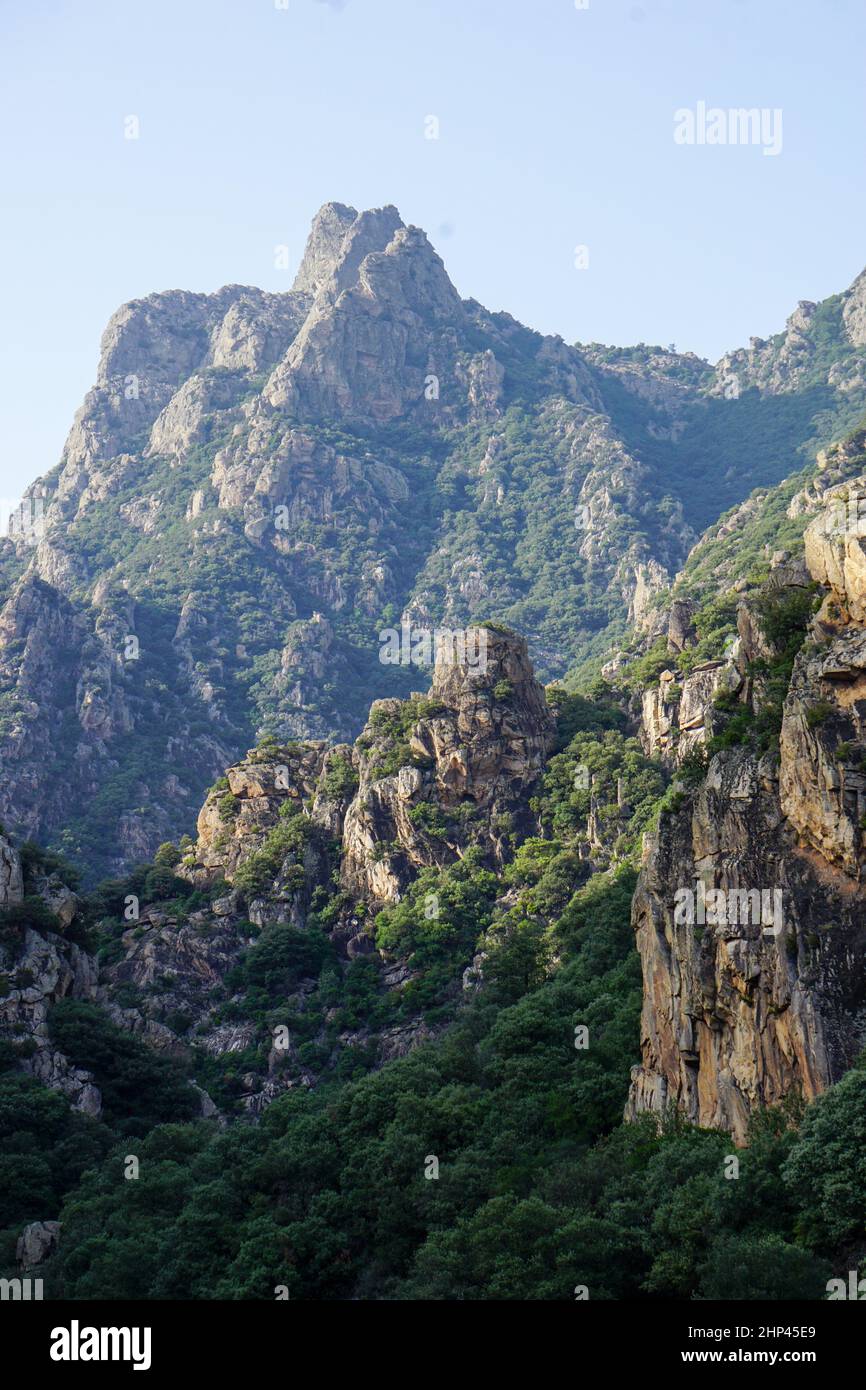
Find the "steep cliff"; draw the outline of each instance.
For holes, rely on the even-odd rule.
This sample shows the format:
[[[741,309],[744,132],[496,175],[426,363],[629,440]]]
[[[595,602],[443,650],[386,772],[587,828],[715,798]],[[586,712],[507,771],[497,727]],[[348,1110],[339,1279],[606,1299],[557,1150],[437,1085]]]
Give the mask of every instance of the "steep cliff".
[[[632,912],[643,969],[642,1064],[633,1073],[628,1115],[675,1105],[694,1123],[731,1130],[741,1141],[753,1111],[797,1092],[810,1100],[840,1078],[858,1057],[866,1038],[866,891],[864,887],[864,676],[863,549],[858,504],[863,478],[822,492],[823,509],[805,530],[806,573],[796,562],[780,562],[763,584],[740,595],[738,611],[739,638],[707,695],[704,725],[713,719],[716,729],[705,774],[692,768],[648,841]],[[645,700],[646,740],[660,747],[658,693]],[[820,608],[810,619],[809,579],[824,593]],[[850,462],[862,456],[861,434],[844,446]]]

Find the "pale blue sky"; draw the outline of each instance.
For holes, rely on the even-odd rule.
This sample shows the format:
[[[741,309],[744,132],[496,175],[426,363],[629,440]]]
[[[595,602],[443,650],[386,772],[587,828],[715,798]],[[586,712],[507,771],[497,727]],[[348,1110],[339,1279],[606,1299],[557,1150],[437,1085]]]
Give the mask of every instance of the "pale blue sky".
[[[2,494],[8,497],[56,463],[75,409],[94,377],[100,334],[111,312],[125,300],[175,286],[208,291],[232,281],[288,289],[314,211],[329,198],[367,208],[390,202],[431,236],[460,292],[570,341],[671,342],[710,357],[779,328],[799,297],[817,299],[846,287],[866,263],[866,184],[864,180],[866,5],[860,0],[593,0],[585,11],[563,0],[289,0],[285,11],[264,0],[0,0],[0,125],[5,326],[2,336]],[[782,108],[784,149],[775,159],[755,147],[683,147],[673,142],[674,111],[704,101],[711,106]],[[292,272],[274,269],[274,246],[290,246]],[[124,117],[139,116],[140,140],[124,140]],[[575,245],[589,246],[589,270],[574,269]],[[427,115],[440,119],[440,139],[423,138]]]

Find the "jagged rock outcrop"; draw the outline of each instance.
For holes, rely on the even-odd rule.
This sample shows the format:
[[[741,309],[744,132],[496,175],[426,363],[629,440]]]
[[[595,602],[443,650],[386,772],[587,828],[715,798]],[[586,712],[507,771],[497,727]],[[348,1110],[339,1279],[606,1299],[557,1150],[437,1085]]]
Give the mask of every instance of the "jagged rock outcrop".
[[[349,890],[377,900],[393,901],[421,865],[449,862],[469,843],[480,843],[495,864],[504,862],[506,833],[526,831],[531,819],[527,799],[540,774],[552,730],[542,688],[535,679],[524,639],[492,628],[478,628],[459,634],[473,660],[459,660],[452,643],[444,641],[437,651],[432,685],[427,697],[401,707],[397,702],[376,701],[368,725],[358,742],[360,787],[346,814],[343,833],[342,879]],[[405,748],[401,765],[384,777],[380,770],[399,753],[401,738]]]
[[[60,1239],[61,1223],[55,1219],[42,1222],[33,1222],[26,1225],[16,1243],[16,1263],[24,1274],[47,1259],[57,1248]]]
[[[866,270],[864,270],[853,283],[845,295],[842,311],[842,316],[847,335],[854,346],[859,348],[866,347]]]
[[[862,627],[866,622],[866,492],[862,479],[859,486],[846,486],[825,496],[826,509],[804,532],[805,561],[814,580],[832,590],[834,601],[853,623]]]
[[[857,353],[864,345],[864,302],[866,275],[864,271],[844,293],[818,304],[802,299],[788,318],[783,332],[769,339],[751,338],[750,347],[726,354],[715,367],[716,382],[710,393],[737,398],[748,386],[772,393],[787,393],[822,376],[833,385],[847,391],[860,389],[865,360]],[[826,339],[830,333],[835,337],[837,345],[834,357],[827,362]]]
[[[300,812],[311,805],[316,793],[328,749],[322,741],[312,741],[266,752],[252,749],[244,763],[228,768],[224,781],[209,793],[197,818],[198,840],[195,853],[195,867],[186,872],[194,882],[224,877],[230,882],[239,863],[261,849],[267,837],[279,824],[281,815],[294,810]]]
[[[743,688],[743,678],[732,652],[730,659],[709,661],[698,664],[684,676],[670,670],[661,672],[658,685],[649,687],[642,694],[641,740],[648,755],[676,764],[711,738],[720,721],[715,711],[715,701],[721,695],[734,696]]]
[[[231,884],[240,865],[262,849],[288,813],[301,811],[318,831],[339,842],[342,882],[352,893],[380,902],[396,900],[408,880],[422,865],[448,863],[470,843],[481,845],[494,863],[502,863],[507,853],[506,836],[534,824],[527,801],[541,771],[552,734],[552,721],[522,638],[492,627],[444,635],[437,649],[431,690],[408,701],[374,701],[368,723],[354,746],[308,742],[270,751],[254,750],[245,763],[228,769],[224,785],[211,791],[198,818],[198,843],[184,874],[199,884],[222,876]],[[314,887],[326,870],[307,846],[303,865]],[[268,888],[268,919],[272,921],[277,879]]]
[[[128,737],[159,722],[165,701],[157,688],[138,678],[139,666],[151,656],[136,635],[136,608],[121,586],[98,585],[87,608],[79,608],[54,586],[30,570],[19,580],[0,612],[0,682],[5,696],[6,724],[0,736],[0,754],[4,775],[0,782],[0,818],[21,838],[39,838],[67,821],[71,803],[89,800],[118,768],[116,751]],[[232,728],[217,706],[211,709],[211,728],[183,742],[193,717],[177,705],[175,727],[163,736],[165,763],[141,768],[136,797],[114,824],[105,864],[115,868],[152,850],[155,840],[167,838],[180,816],[189,815],[190,779],[195,783],[207,768],[214,777],[227,760]],[[179,687],[207,701],[211,691],[194,664],[199,654],[189,642],[178,646],[174,675]],[[174,774],[178,747],[187,748],[184,779]],[[50,768],[63,768],[63,776],[51,774]]]
[[[209,1051],[210,1032],[201,1033],[222,990],[224,978],[253,943],[249,921],[232,900],[216,902],[212,911],[193,912],[185,922],[155,907],[145,908],[138,921],[120,936],[121,956],[102,970],[98,999],[114,1022],[156,1050],[183,1057],[194,1030],[198,1028],[202,1047]],[[235,1038],[230,1038],[224,1050],[235,1050]]]
[[[263,391],[265,405],[288,408],[303,418],[332,416],[383,422],[403,414],[409,406],[425,406],[425,377],[432,375],[445,384],[453,376],[458,334],[463,326],[465,310],[440,261],[421,230],[404,226],[395,208],[389,207],[358,214],[347,228],[328,272],[314,251],[315,272],[301,268],[302,283],[313,277],[319,281],[315,300],[300,332]]]
[[[23,875],[20,857],[5,838],[0,837],[0,908],[6,908],[20,903],[23,899]]]

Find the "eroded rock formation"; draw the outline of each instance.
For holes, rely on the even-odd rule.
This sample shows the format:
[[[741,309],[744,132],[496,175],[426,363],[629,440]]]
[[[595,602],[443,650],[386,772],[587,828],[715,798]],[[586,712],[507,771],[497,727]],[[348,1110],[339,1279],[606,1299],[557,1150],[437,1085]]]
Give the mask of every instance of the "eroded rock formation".
[[[806,556],[812,579],[829,588],[796,658],[784,706],[778,755],[733,748],[714,753],[702,786],[678,790],[674,807],[662,814],[657,835],[649,837],[632,913],[643,968],[642,1065],[634,1069],[627,1115],[676,1105],[693,1123],[730,1130],[742,1142],[753,1110],[798,1092],[811,1099],[850,1068],[866,1041],[866,890],[864,886],[864,775],[866,752],[862,555],[860,538],[836,533],[833,492],[827,509],[807,531]],[[810,575],[782,563],[759,593],[743,596],[739,616],[740,638],[727,688],[748,706],[761,710],[779,651],[765,628],[766,604],[805,591]],[[721,893],[703,922],[678,910],[683,894],[704,891]],[[658,695],[647,702],[652,737],[659,743]],[[745,894],[769,894],[772,911],[762,917]]]

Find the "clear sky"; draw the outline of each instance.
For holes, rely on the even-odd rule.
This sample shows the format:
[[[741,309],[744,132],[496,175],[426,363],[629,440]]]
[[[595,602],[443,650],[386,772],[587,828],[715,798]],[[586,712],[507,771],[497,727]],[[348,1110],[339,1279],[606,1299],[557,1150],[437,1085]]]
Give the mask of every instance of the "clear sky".
[[[3,448],[0,493],[8,497],[57,462],[73,414],[94,376],[100,333],[119,303],[168,287],[209,291],[232,282],[288,289],[316,207],[330,198],[367,208],[391,202],[431,236],[460,292],[570,341],[671,342],[715,359],[726,349],[778,330],[799,298],[819,299],[846,287],[866,263],[865,0],[591,0],[584,10],[572,0],[284,0],[196,0],[0,0],[0,140],[2,147],[4,330],[0,338]],[[674,111],[707,106],[782,109],[783,145],[775,157],[756,145],[677,145]],[[292,270],[275,268],[277,245],[288,245]],[[137,141],[124,138],[129,115],[141,123]],[[575,268],[577,245],[588,247],[589,268]],[[439,121],[439,139],[425,139],[429,115]]]

